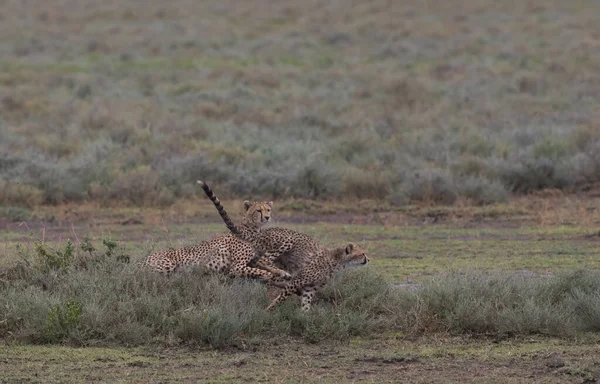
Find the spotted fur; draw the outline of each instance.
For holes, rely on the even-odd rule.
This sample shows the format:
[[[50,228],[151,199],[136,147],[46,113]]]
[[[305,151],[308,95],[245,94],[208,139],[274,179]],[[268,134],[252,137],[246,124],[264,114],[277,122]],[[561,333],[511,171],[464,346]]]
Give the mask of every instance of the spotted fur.
[[[251,266],[252,261],[256,260],[256,252],[252,244],[233,234],[226,234],[190,247],[156,252],[148,256],[145,261],[146,265],[160,272],[171,272],[182,266],[191,265],[200,265],[217,272],[229,274],[229,276],[258,278],[262,280],[271,280],[274,273],[278,276],[288,277],[287,272],[273,267],[268,270]],[[250,228],[256,231],[262,226],[270,221],[272,202],[251,202],[245,201],[245,213],[240,225],[236,227],[242,233]],[[217,209],[227,217],[227,214],[221,205],[221,210]],[[221,204],[215,196],[215,207]]]
[[[274,264],[274,259],[280,254],[280,250],[271,251],[267,240],[272,238],[276,235],[271,233],[272,228],[264,229],[254,220],[244,220],[241,225],[236,226],[232,221],[211,188],[207,184],[199,180],[197,182],[201,187],[207,196],[213,203],[229,230],[242,240],[249,243],[254,247],[257,257],[254,261],[258,268],[266,270],[283,279],[288,279],[292,276],[287,272]],[[265,216],[268,223],[272,218],[271,214],[273,202],[265,203],[269,206],[264,208],[261,212]],[[251,203],[245,200],[244,205],[246,211]],[[263,231],[269,231],[267,235],[263,235]],[[307,239],[311,239],[308,236],[304,235]],[[279,238],[273,240],[279,241]]]
[[[197,181],[209,198],[215,205],[225,223],[232,233],[236,234],[239,238],[252,244],[256,251],[259,258],[256,264],[259,268],[270,270],[274,268],[280,271],[283,269],[293,273],[298,271],[310,261],[314,255],[322,251],[323,247],[317,241],[305,234],[290,229],[277,227],[263,229],[258,226],[252,226],[236,227],[233,223],[208,185],[201,181]],[[281,277],[287,278],[290,275]]]
[[[354,265],[366,265],[369,260],[364,250],[357,245],[350,243],[344,247],[341,247],[329,250],[325,249],[313,256],[309,262],[299,272],[291,281],[283,283],[272,283],[284,290],[270,303],[266,310],[271,310],[294,293],[301,296],[301,308],[305,311],[309,310],[316,291],[323,287],[333,276],[337,271],[347,266]]]
[[[368,260],[364,250],[358,246],[351,243],[344,247],[329,249],[322,247],[316,240],[305,234],[285,228],[268,228],[264,229],[257,226],[247,226],[240,228],[230,225],[231,221],[215,196],[213,191],[205,183],[198,181],[205,193],[215,205],[228,228],[240,238],[252,244],[259,256],[257,266],[264,268],[280,266],[294,273],[294,277],[290,282],[286,282],[279,278],[275,278],[270,281],[272,285],[284,289],[267,308],[271,309],[292,294],[296,293],[302,296],[302,309],[308,310],[316,291],[324,285],[336,271],[350,264],[367,264]],[[276,262],[279,266],[272,266]]]

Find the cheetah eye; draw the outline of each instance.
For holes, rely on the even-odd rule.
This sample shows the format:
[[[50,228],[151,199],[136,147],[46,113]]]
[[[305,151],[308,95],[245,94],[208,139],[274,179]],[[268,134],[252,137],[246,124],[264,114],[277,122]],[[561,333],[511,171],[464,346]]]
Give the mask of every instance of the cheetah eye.
[[[260,209],[256,211],[259,213],[262,213],[262,210]]]

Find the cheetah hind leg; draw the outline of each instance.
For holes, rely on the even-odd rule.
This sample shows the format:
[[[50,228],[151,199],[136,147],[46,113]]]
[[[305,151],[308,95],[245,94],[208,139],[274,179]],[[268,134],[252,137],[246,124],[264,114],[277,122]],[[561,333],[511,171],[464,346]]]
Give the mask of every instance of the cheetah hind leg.
[[[288,283],[283,290],[284,291],[272,301],[266,309],[268,311],[273,310],[278,304],[282,302],[295,293],[297,293],[300,287],[300,284],[298,280],[293,281]]]

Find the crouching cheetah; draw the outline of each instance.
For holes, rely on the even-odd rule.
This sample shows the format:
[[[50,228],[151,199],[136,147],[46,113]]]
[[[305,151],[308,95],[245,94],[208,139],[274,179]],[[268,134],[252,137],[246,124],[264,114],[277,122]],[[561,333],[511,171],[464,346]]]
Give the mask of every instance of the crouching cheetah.
[[[278,267],[274,266],[275,261],[276,263],[289,271],[295,272],[307,265],[314,255],[322,252],[323,248],[318,242],[307,235],[290,229],[277,227],[269,228],[264,229],[257,225],[247,225],[243,227],[236,227],[228,216],[222,205],[210,187],[205,183],[199,180],[197,182],[201,187],[209,199],[212,201],[229,230],[241,239],[248,242],[253,246],[260,257],[256,263],[257,267],[270,271],[274,268],[281,271]]]
[[[283,292],[270,303],[266,310],[272,310],[280,303],[291,295],[295,293],[301,296],[301,308],[305,311],[309,310],[316,291],[323,287],[333,276],[337,271],[347,266],[356,265],[366,265],[369,260],[364,250],[357,245],[350,243],[346,246],[328,250],[325,249],[313,257],[307,265],[301,269],[297,275],[289,282],[272,282],[273,285],[283,288]]]
[[[264,280],[271,280],[274,274],[283,277],[289,277],[289,273],[274,267],[269,267],[269,270],[252,267],[251,263],[256,257],[255,248],[248,242],[244,241],[235,234],[239,229],[242,233],[250,228],[259,228],[270,221],[272,202],[245,202],[245,212],[241,224],[236,227],[230,220],[226,223],[233,233],[220,236],[190,247],[155,252],[147,257],[144,264],[160,272],[171,272],[180,267],[188,265],[199,265],[221,273],[225,273],[235,277],[249,277]],[[222,206],[222,215],[228,217]]]

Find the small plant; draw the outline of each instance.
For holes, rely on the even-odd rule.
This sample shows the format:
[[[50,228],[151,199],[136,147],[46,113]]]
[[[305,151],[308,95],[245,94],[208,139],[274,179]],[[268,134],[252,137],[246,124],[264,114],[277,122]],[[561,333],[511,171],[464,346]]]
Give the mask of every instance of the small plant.
[[[113,254],[118,245],[118,242],[110,239],[109,238],[105,238],[102,242],[106,249],[105,255],[110,258]]]
[[[75,329],[79,325],[83,309],[82,304],[77,300],[73,299],[69,299],[63,305],[57,304],[52,307],[48,313],[46,321],[45,332],[46,339],[51,342],[59,341],[68,335],[70,331]]]
[[[117,248],[119,244],[117,241],[112,240],[108,238],[104,238],[106,239],[103,239],[103,244],[106,248],[105,256],[106,258],[110,258],[114,255]],[[116,260],[125,263],[129,263],[130,259],[129,255],[127,255],[121,252],[116,256]]]
[[[84,240],[80,245],[80,249],[85,252],[88,252],[91,257],[96,250],[96,249],[91,242],[91,241],[87,235],[84,239]]]
[[[39,267],[44,274],[52,271],[57,271],[63,273],[71,266],[75,256],[75,248],[71,240],[68,240],[63,250],[55,250],[49,249],[43,242],[36,242],[34,246]]]
[[[27,255],[28,257],[28,252],[24,245],[19,243],[17,243],[15,247],[16,247],[17,256],[18,255],[20,260],[26,261],[28,260]]]

